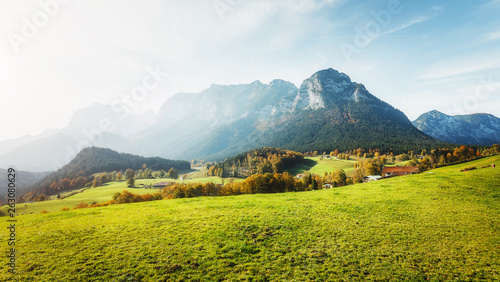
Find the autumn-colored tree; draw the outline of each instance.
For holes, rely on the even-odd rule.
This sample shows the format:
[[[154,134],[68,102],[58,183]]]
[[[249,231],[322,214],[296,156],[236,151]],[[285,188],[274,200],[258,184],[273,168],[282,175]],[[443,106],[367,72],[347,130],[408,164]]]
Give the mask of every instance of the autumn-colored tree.
[[[453,161],[453,157],[451,153],[448,153],[446,156],[447,163],[449,163]]]
[[[365,174],[368,175],[377,175],[376,168],[372,163],[368,163],[364,166],[365,172]]]
[[[152,195],[148,193],[140,196],[142,197],[143,201],[151,201],[152,197]]]
[[[84,202],[82,202],[78,204],[74,209],[88,208],[89,206],[89,204]]]
[[[438,166],[444,166],[442,165],[446,164],[446,159],[444,155],[441,155],[439,159]]]
[[[347,178],[346,175],[345,171],[342,169],[335,171],[334,178],[335,182],[343,184],[345,184]]]
[[[41,194],[37,196],[36,200],[37,202],[46,201],[47,198],[45,194]]]
[[[182,187],[178,187],[174,190],[173,195],[174,200],[176,198],[185,198],[186,195],[185,194],[184,189],[183,191]]]
[[[141,195],[135,195],[125,190],[121,192],[119,196],[114,199],[116,204],[132,203],[133,202],[142,201],[142,197],[139,196]],[[132,179],[134,178],[129,178]],[[138,196],[140,197],[137,197]],[[139,198],[141,199],[138,199]]]
[[[117,174],[116,179],[117,181],[121,181],[122,179],[122,173],[120,170]]]
[[[55,181],[53,181],[51,185],[50,184],[49,188],[51,191],[56,191],[58,186],[57,182]]]

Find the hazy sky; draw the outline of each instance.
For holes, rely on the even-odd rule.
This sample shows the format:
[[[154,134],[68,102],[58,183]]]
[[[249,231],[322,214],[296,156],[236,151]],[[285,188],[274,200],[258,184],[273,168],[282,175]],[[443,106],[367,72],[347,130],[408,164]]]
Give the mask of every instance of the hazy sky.
[[[134,113],[150,109],[157,111],[167,98],[178,92],[198,92],[213,84],[241,84],[259,80],[266,84],[277,77],[298,85],[319,69],[334,68],[349,75],[353,81],[363,83],[372,94],[400,109],[412,120],[428,110],[436,109],[448,114],[485,112],[500,116],[500,1],[424,1],[262,0],[201,0],[149,1],[45,0],[24,1],[6,0],[0,2],[0,84],[1,98],[0,121],[0,140],[41,133],[44,129],[65,127],[75,111],[96,102],[111,104],[135,96],[129,107]]]

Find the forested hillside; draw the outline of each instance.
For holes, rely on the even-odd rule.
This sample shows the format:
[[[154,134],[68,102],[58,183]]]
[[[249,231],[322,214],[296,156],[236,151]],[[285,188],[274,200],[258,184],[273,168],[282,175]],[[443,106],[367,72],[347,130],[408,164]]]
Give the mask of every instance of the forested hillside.
[[[41,180],[32,185],[31,194],[24,197],[27,200],[39,194],[52,195],[75,188],[81,188],[87,183],[93,180],[93,174],[102,172],[123,171],[128,169],[137,170],[141,169],[144,165],[153,170],[163,170],[167,171],[172,168],[179,170],[186,170],[190,169],[190,163],[186,161],[169,160],[157,157],[147,158],[131,154],[119,153],[110,149],[92,147],[83,149],[71,162],[55,172],[48,175]],[[61,183],[65,179],[72,181],[68,183]]]
[[[17,195],[21,195],[30,192],[29,188],[30,189],[34,183],[35,183],[50,173],[51,172],[34,172],[20,171],[16,171],[15,174],[16,175],[15,182]],[[0,187],[7,187],[8,182],[7,177],[8,173],[6,169],[0,169]],[[7,189],[2,188],[0,191],[0,202],[5,204],[5,197],[7,197]]]
[[[263,148],[255,149],[238,155],[218,164],[210,165],[212,164],[207,165],[208,173],[207,171],[208,176],[235,177],[246,177],[256,173],[260,174],[271,173],[282,173],[286,169],[298,163],[304,163],[304,156],[300,153],[297,152],[270,147],[265,147]]]

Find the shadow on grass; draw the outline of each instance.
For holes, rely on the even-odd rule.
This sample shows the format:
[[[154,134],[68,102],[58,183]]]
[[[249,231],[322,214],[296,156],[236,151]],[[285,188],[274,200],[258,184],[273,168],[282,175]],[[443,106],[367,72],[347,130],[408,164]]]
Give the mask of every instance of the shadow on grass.
[[[314,160],[309,159],[305,159],[305,162],[303,163],[297,164],[285,170],[292,175],[300,174],[310,170],[313,167],[318,164],[318,162]]]
[[[178,172],[179,176],[185,174],[193,173],[194,172],[199,171],[196,169],[190,168],[192,169],[182,170]]]

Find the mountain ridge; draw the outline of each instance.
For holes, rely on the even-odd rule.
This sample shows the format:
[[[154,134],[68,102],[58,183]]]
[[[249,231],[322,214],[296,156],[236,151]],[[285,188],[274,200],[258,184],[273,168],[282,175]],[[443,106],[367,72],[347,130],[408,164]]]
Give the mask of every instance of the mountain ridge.
[[[423,114],[413,121],[414,126],[429,135],[440,140],[456,144],[482,145],[489,146],[494,144],[500,142],[500,119],[491,114],[481,113],[451,116],[435,110]]]
[[[354,140],[355,148],[361,147],[372,148],[377,147],[391,149],[386,143],[402,144],[427,147],[437,142],[414,127],[404,113],[371,94],[363,85],[350,80],[349,76],[333,69],[325,69],[317,72],[303,82],[298,90],[292,83],[281,80],[274,80],[269,84],[263,84],[258,81],[252,83],[228,86],[213,86],[201,92],[188,94],[184,98],[179,94],[166,102],[163,108],[182,108],[179,100],[196,97],[197,101],[190,105],[190,109],[183,108],[182,114],[187,118],[181,121],[183,130],[192,125],[201,127],[195,140],[186,133],[186,144],[180,140],[174,145],[176,152],[164,152],[174,158],[197,158],[220,159],[252,149],[269,146],[298,151],[315,149],[320,150],[349,149],[349,139]],[[202,119],[198,118],[201,112],[210,111],[220,112],[216,116],[225,122],[220,122],[215,117]],[[173,138],[162,134],[160,129],[158,134],[153,134],[144,138],[151,140],[164,140]],[[176,130],[176,126],[166,122],[170,131]],[[230,109],[235,111],[228,113],[219,109]],[[374,129],[381,133],[368,134]],[[296,130],[300,126],[308,127],[303,130]],[[402,139],[411,139],[408,143]],[[289,136],[284,141],[282,136]],[[327,118],[330,124],[324,123]],[[158,142],[151,141],[151,145]],[[372,140],[363,141],[363,138]]]
[[[362,83],[353,82],[347,74],[329,68],[315,73],[305,79],[299,87],[290,82],[280,79],[274,79],[268,84],[256,81],[247,84],[231,85],[213,85],[198,93],[178,93],[168,99],[161,107],[157,115],[132,116],[120,111],[123,116],[117,116],[117,105],[95,105],[77,112],[67,127],[47,137],[27,143],[17,149],[2,155],[1,160],[7,160],[25,170],[36,171],[45,171],[58,168],[53,163],[65,164],[85,146],[107,147],[118,151],[150,157],[157,156],[173,159],[195,159],[220,160],[258,147],[273,147],[304,152],[310,150],[343,150],[361,148],[377,148],[401,152],[422,147],[428,148],[440,143],[416,128],[404,113],[370,93]],[[101,129],[99,122],[109,118],[114,129]],[[9,165],[1,161],[0,167]]]

